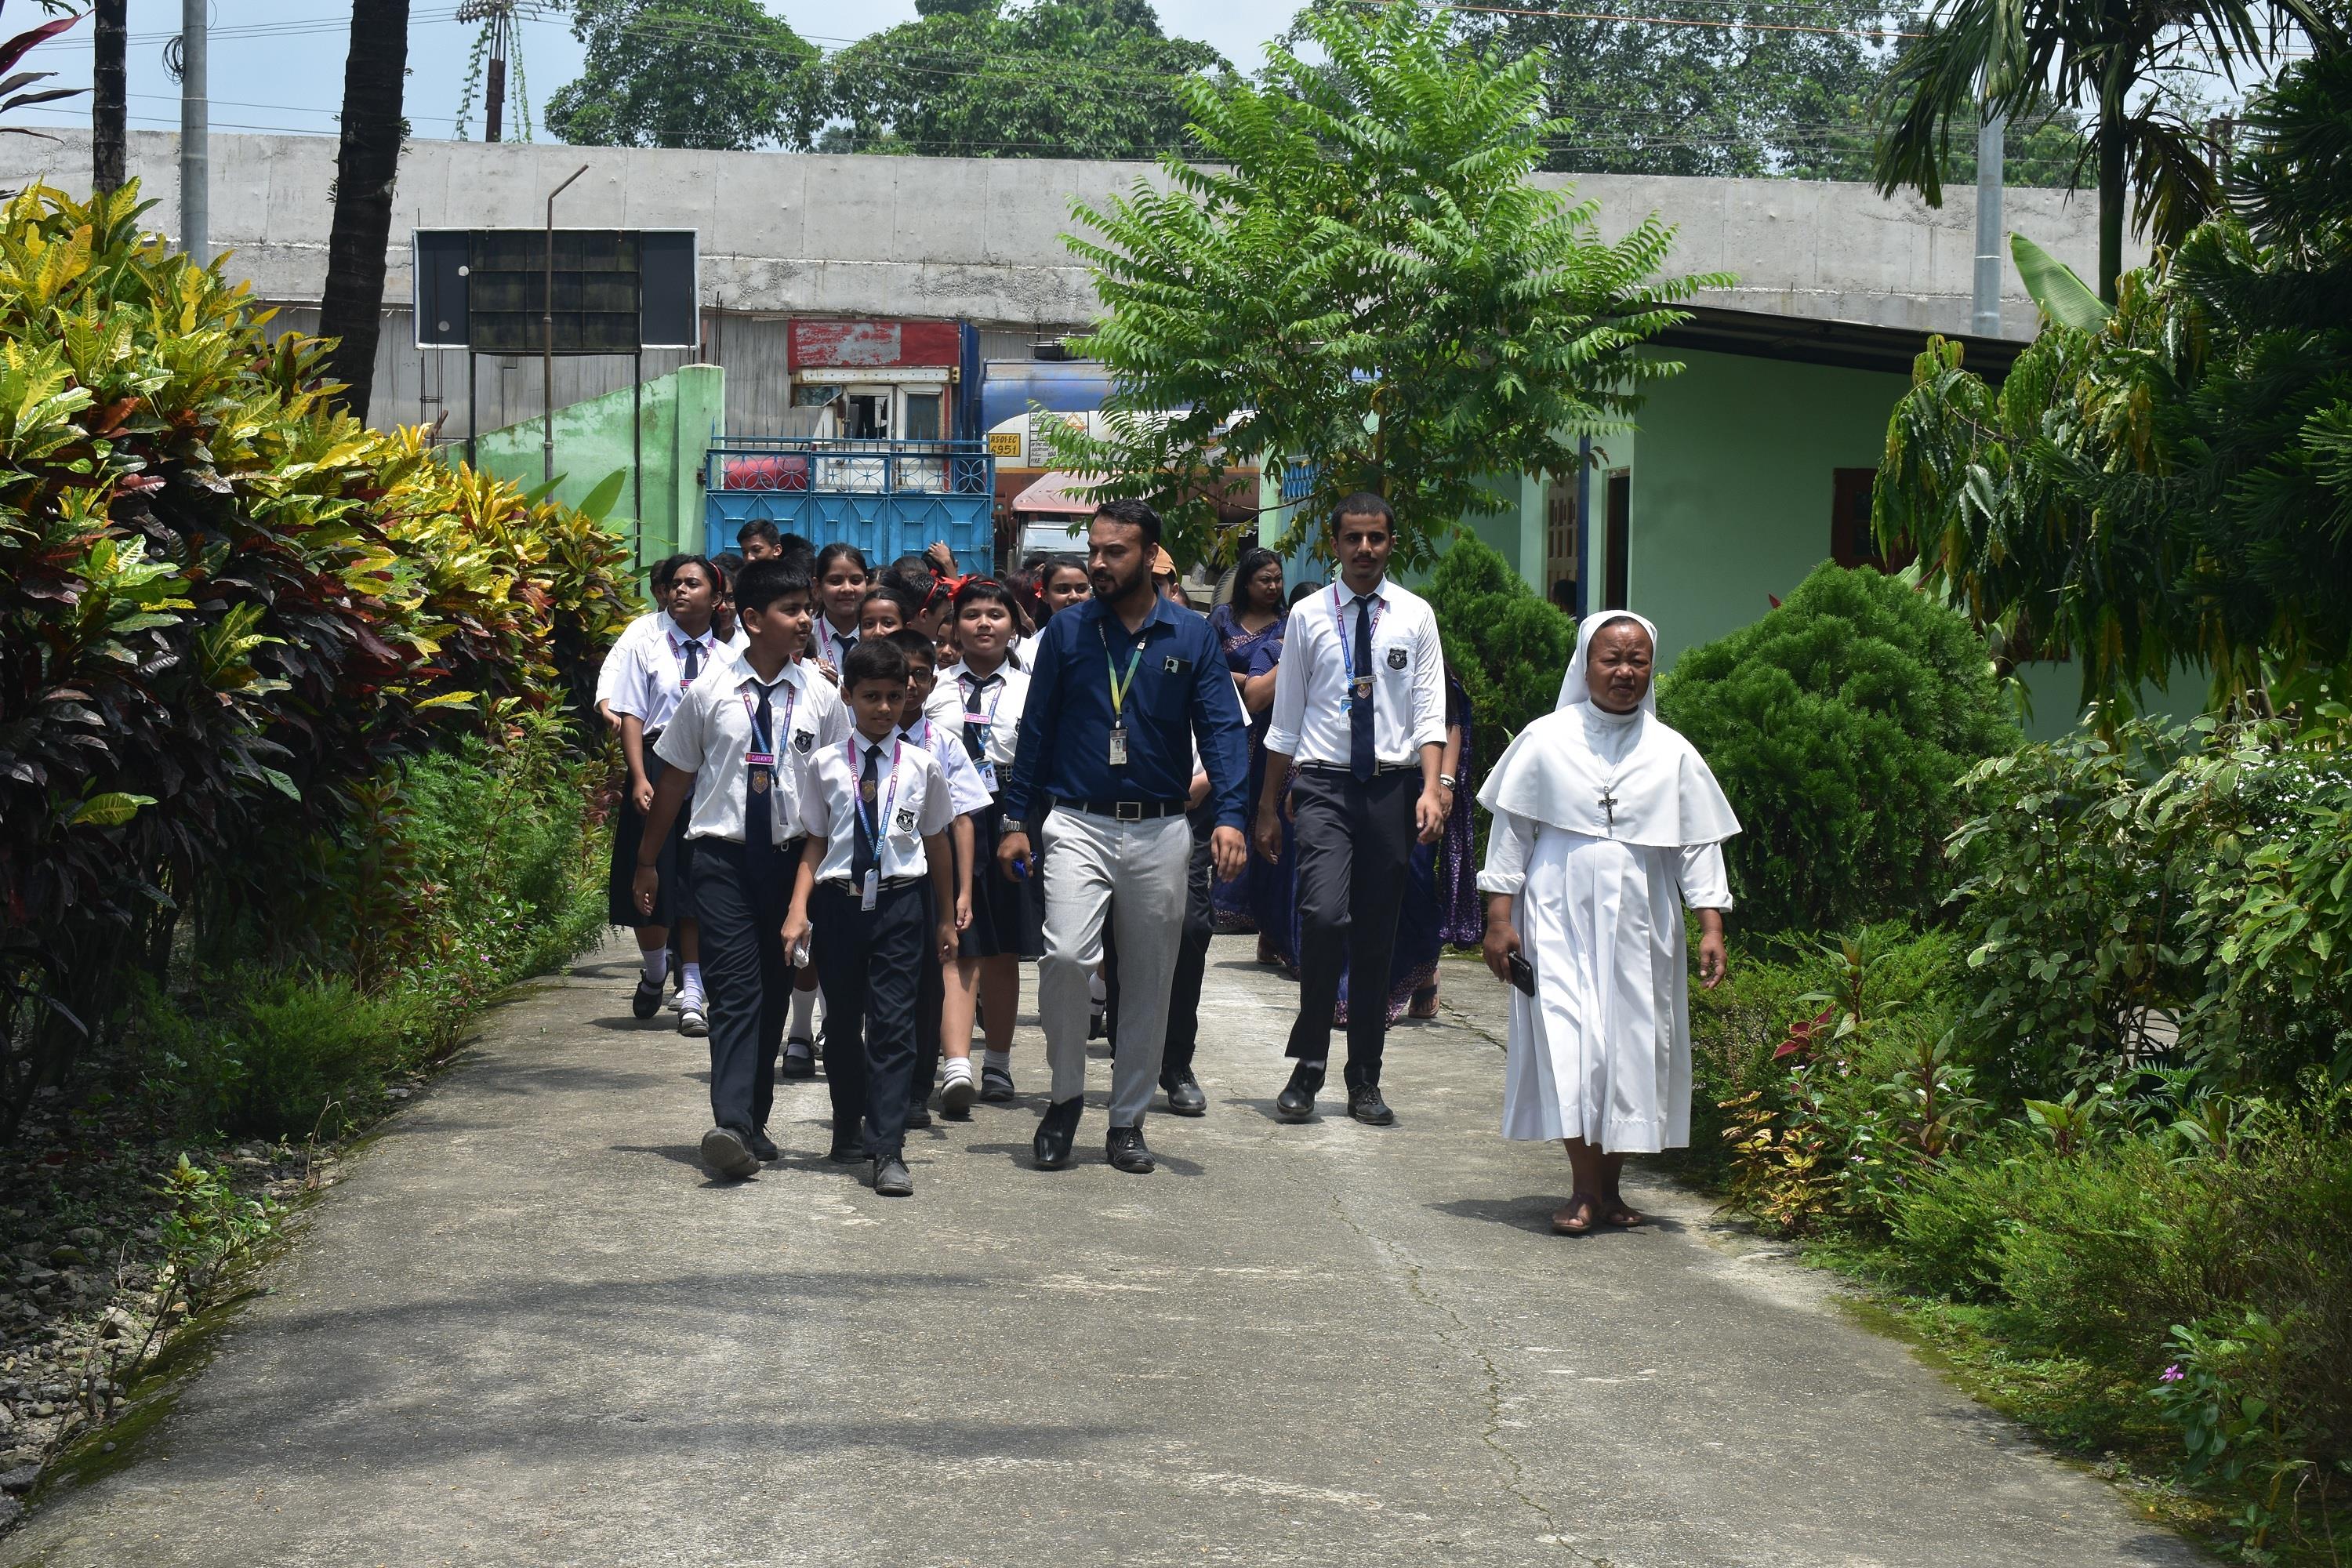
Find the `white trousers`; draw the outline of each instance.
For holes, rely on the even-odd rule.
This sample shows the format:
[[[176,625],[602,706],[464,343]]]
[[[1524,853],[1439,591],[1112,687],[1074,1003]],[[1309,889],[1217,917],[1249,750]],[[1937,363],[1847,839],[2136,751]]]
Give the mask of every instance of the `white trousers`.
[[[1052,1099],[1058,1103],[1084,1094],[1090,1005],[1089,979],[1103,958],[1105,922],[1109,920],[1118,942],[1121,998],[1108,1120],[1113,1127],[1139,1127],[1157,1087],[1164,1044],[1171,979],[1181,940],[1192,837],[1189,821],[1181,814],[1133,824],[1056,807],[1041,827],[1045,899],[1044,942],[1039,969],[1040,1012],[1052,1074]]]

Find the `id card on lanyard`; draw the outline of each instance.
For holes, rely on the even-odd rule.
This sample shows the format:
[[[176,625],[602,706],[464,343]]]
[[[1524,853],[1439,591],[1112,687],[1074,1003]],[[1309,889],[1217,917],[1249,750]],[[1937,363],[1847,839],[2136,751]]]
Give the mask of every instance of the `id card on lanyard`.
[[[782,721],[770,732],[761,731],[757,714],[757,703],[750,691],[740,692],[751,731],[751,739],[744,758],[750,775],[750,787],[754,794],[764,794],[771,788],[778,757],[772,733],[789,733],[797,691],[788,681],[779,681],[775,689],[764,689],[771,692],[772,715],[774,690],[781,689],[784,698]]]
[[[1353,666],[1353,644],[1345,621],[1339,584],[1332,587],[1335,628],[1339,634],[1346,675],[1346,687],[1341,704],[1342,712],[1349,711],[1357,701],[1370,701],[1373,699],[1374,673],[1370,668],[1359,673]],[[1370,614],[1370,621],[1365,638],[1367,647],[1371,647],[1384,603],[1376,597],[1367,610],[1359,614]]]
[[[962,722],[969,727],[976,727],[992,740],[997,712],[1007,684],[1000,675],[992,681],[980,681],[968,675],[959,676],[959,687],[962,696]],[[973,761],[983,787],[993,796],[998,790],[994,761],[988,753],[988,742],[983,740],[982,755]],[[975,707],[975,688],[985,689],[992,684],[993,692],[986,710]]]
[[[1113,767],[1127,766],[1129,762],[1128,738],[1123,721],[1123,706],[1139,667],[1145,639],[1139,635],[1123,677],[1110,651],[1106,623],[1098,622],[1097,627],[1105,651],[1113,718],[1108,742],[1108,763]]]
[[[873,847],[875,859],[859,889],[860,910],[872,911],[877,904],[883,844],[879,823],[890,819],[898,785],[901,742],[894,739],[889,764],[888,793],[878,802],[866,799],[863,784],[859,782],[856,740],[845,742],[845,752],[850,763],[853,782],[853,805]]]

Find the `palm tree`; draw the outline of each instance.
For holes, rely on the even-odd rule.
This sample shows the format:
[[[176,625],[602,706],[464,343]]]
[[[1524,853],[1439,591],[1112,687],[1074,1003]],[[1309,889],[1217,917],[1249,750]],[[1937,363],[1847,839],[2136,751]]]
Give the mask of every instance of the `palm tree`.
[[[394,188],[405,124],[403,111],[409,0],[354,0],[340,134],[337,177],[320,333],[337,342],[327,357],[330,375],[347,384],[341,402],[358,419],[367,418],[380,324]]]
[[[99,193],[110,193],[121,187],[126,177],[126,77],[127,0],[94,0],[94,58],[92,73],[93,187]]]
[[[1873,178],[1884,195],[1909,186],[1937,205],[1956,121],[1971,125],[1980,111],[2022,117],[2044,92],[2067,106],[2094,111],[2092,144],[2085,153],[2096,168],[2100,235],[2097,289],[2112,303],[2122,258],[2127,184],[2137,187],[2134,226],[2163,244],[2176,243],[2221,200],[2216,158],[2202,129],[2189,124],[2150,90],[2153,76],[2173,65],[2201,60],[2233,79],[2238,63],[2267,61],[2298,24],[2315,37],[2339,36],[2340,26],[2316,0],[1937,0],[1918,37],[1898,57],[1877,104],[1882,129]]]

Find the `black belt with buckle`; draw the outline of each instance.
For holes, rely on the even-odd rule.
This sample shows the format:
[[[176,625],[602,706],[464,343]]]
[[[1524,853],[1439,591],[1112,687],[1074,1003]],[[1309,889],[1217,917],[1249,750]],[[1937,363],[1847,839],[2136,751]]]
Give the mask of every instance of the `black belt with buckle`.
[[[1300,772],[1347,778],[1354,777],[1352,767],[1346,764],[1311,762],[1298,764]],[[1418,770],[1421,765],[1418,760],[1395,763],[1381,761],[1375,763],[1375,776],[1393,773]]]
[[[1185,801],[1058,800],[1055,804],[1057,809],[1111,818],[1122,822],[1136,822],[1185,815],[1189,808]]]
[[[920,885],[929,879],[927,875],[912,875],[883,879],[877,884],[878,891],[890,891]],[[816,882],[816,887],[830,889],[850,897],[857,897],[855,882],[851,879],[839,878],[829,878]]]

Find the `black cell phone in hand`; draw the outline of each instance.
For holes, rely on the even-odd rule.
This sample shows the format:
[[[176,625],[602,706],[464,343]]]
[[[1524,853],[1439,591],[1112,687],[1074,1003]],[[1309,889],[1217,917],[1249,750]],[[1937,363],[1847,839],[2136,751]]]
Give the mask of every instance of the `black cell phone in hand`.
[[[1507,956],[1507,967],[1510,983],[1520,991],[1530,997],[1536,995],[1536,984],[1533,970],[1521,950],[1514,950]]]

